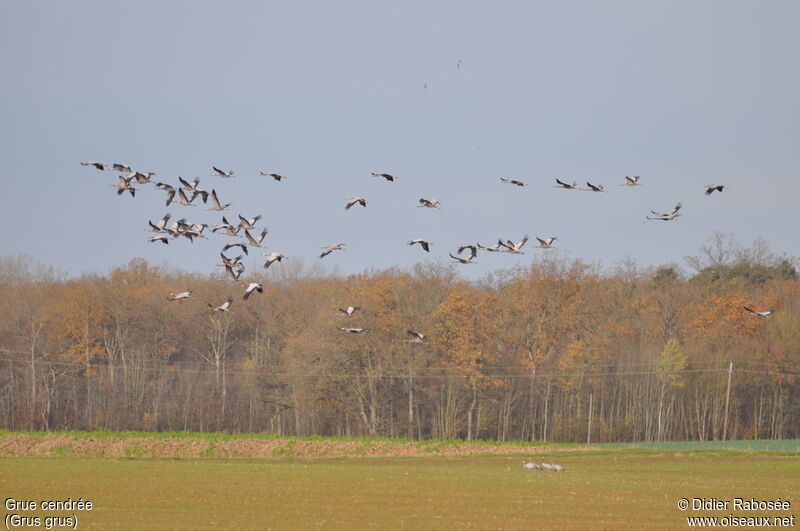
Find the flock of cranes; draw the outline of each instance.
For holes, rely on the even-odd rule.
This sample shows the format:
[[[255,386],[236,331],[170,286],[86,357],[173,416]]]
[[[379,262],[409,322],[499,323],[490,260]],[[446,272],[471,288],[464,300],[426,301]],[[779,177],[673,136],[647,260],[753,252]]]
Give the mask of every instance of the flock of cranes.
[[[541,464],[537,464],[532,461],[527,461],[523,460],[522,465],[525,469],[538,471],[539,470],[545,470],[557,472],[562,472],[566,469],[560,465],[556,464],[550,464],[544,462],[544,456],[541,459]]]
[[[136,171],[126,164],[116,163],[110,165],[96,161],[80,162],[84,166],[91,166],[99,170],[120,172],[117,184],[110,184],[119,196],[127,192],[135,198],[137,186],[149,184],[166,193],[166,207],[174,203],[180,206],[194,207],[197,199],[210,206],[206,211],[224,212],[234,205],[222,202],[215,188],[210,191],[200,188],[200,178],[190,181],[178,176],[178,184],[151,181],[156,173]],[[251,248],[263,248],[268,231],[265,227],[258,232],[257,224],[263,217],[259,214],[251,218],[238,214],[239,224],[233,225],[224,214],[220,223],[211,227],[210,233],[219,233],[240,239],[224,244],[220,253],[226,279],[234,283],[239,282],[245,268],[241,255],[229,258],[225,253],[237,247],[246,256]],[[210,225],[203,223],[194,223],[182,218],[169,225],[171,217],[168,212],[157,222],[148,221],[149,231],[155,233],[148,241],[168,245],[172,240],[183,237],[190,240],[207,239],[204,232]],[[498,239],[495,244],[487,246],[476,243],[467,243],[458,247],[455,254],[448,253],[455,263],[467,265],[476,263],[479,249],[490,253],[524,254],[523,249],[530,237],[526,235],[518,241]],[[585,188],[556,178],[554,187],[566,190],[608,193],[601,184],[593,184],[587,181]],[[646,219],[656,221],[673,221],[679,217],[682,205],[679,201],[672,209],[666,212],[651,211]],[[266,257],[263,267],[268,268],[288,257],[280,252],[272,251],[261,255]],[[323,246],[318,258],[323,259],[335,251],[345,251],[345,242]],[[366,208],[368,204],[367,198],[356,196],[346,197],[345,211],[357,205]],[[441,202],[432,198],[419,198],[417,208],[441,209]],[[409,246],[417,245],[428,254],[433,243],[422,237],[406,241]],[[259,283],[248,283],[241,298],[247,300],[254,292],[263,293],[263,287]],[[551,249],[558,238],[552,236],[545,238],[536,237],[538,249]],[[214,312],[229,312],[234,299],[229,296],[221,305],[207,304]],[[233,170],[225,171],[212,165],[212,176],[227,179],[235,177]],[[639,176],[627,176],[619,186],[634,187],[642,185]],[[172,294],[166,298],[172,302],[191,298],[191,290]],[[371,172],[371,177],[382,179],[393,184],[398,178],[392,174]],[[726,185],[710,184],[705,187],[705,195],[723,191]],[[358,334],[369,330],[364,327],[336,327],[344,332]],[[515,179],[500,178],[501,183],[521,187],[527,186],[525,182]],[[287,176],[270,172],[259,172],[261,176],[273,178],[277,182],[285,180]],[[426,339],[423,334],[408,330],[412,338],[407,342],[420,343]],[[341,310],[338,315],[351,318],[359,306],[351,306],[346,310]],[[768,317],[774,310],[758,312],[746,307],[747,312],[760,317]]]

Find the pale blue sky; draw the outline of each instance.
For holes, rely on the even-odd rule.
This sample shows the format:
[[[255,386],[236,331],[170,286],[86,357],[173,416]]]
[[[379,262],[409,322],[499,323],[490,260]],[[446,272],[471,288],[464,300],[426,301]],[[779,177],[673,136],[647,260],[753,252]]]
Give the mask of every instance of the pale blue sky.
[[[164,207],[164,193],[143,185],[135,198],[115,196],[116,174],[79,166],[81,160],[127,163],[166,182],[195,177],[235,205],[229,216],[263,214],[267,246],[313,266],[322,245],[346,241],[349,251],[328,256],[321,264],[348,273],[370,268],[407,267],[428,256],[405,241],[422,236],[434,242],[431,258],[448,256],[460,243],[557,236],[557,246],[572,257],[608,265],[630,254],[642,265],[678,262],[696,251],[714,231],[732,234],[744,244],[763,236],[777,253],[800,255],[796,216],[800,135],[800,2],[786,1],[381,2],[37,2],[4,0],[0,5],[1,130],[0,253],[25,253],[73,273],[104,271],[138,257],[192,271],[210,272],[227,237],[215,236],[208,241],[150,244],[143,229],[166,212],[197,222],[219,223],[220,215],[198,208]],[[528,262],[541,251],[528,247],[524,256],[479,254],[476,265],[461,268],[470,277]],[[603,184],[611,193],[570,192],[553,188],[554,179]],[[681,200],[684,216],[669,224],[644,221],[649,210],[667,210]],[[369,207],[344,211],[346,196],[366,196]],[[415,208],[420,196],[441,200],[441,212]],[[730,186],[720,195],[704,196],[704,185],[715,181]],[[236,171],[236,178],[224,180],[210,175],[212,165]],[[625,175],[642,175],[642,188],[619,188]],[[259,170],[282,172],[290,179],[280,184],[258,175]],[[528,182],[524,190],[498,183],[501,176]],[[396,183],[370,178],[371,171],[397,174]],[[247,262],[250,272],[260,268],[260,257]]]

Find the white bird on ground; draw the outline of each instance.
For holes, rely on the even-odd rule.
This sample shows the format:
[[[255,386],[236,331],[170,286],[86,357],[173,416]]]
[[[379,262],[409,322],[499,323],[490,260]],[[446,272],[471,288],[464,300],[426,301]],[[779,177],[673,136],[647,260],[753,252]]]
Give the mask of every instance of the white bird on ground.
[[[244,218],[240,213],[239,217],[240,221],[239,227],[242,229],[254,229],[256,224],[262,217],[260,214],[253,218],[249,219]]]
[[[334,251],[339,250],[343,251],[347,249],[344,248],[345,244],[343,243],[339,243],[337,244],[333,244],[326,247],[322,247],[323,251],[320,255],[320,258],[323,258],[328,255]]]
[[[379,177],[383,178],[387,181],[389,182],[393,182],[396,178],[396,177],[390,174],[386,173],[377,173],[371,172],[372,177]]]
[[[521,241],[515,243],[509,240],[501,245],[505,246],[508,250],[508,252],[515,254],[524,254],[521,249],[527,242],[529,238],[526,234]]]
[[[348,306],[347,309],[338,308],[339,313],[337,313],[337,316],[346,317],[352,317],[355,311],[357,311],[361,309],[361,307],[357,306]]]
[[[246,228],[244,232],[246,238],[249,242],[249,245],[256,247],[261,247],[261,243],[264,239],[267,233],[267,229],[265,227],[258,236],[252,236]]]
[[[246,301],[255,290],[259,293],[263,293],[263,287],[261,283],[251,282],[246,288],[243,297]]]
[[[217,312],[228,312],[233,301],[232,297],[229,296],[225,302],[221,305],[219,306],[215,306],[209,303],[208,302],[208,306]]]
[[[506,183],[518,186],[519,187],[524,187],[525,183],[521,181],[512,179],[500,178],[501,183]]]
[[[539,243],[539,247],[547,249],[552,247],[552,243],[558,239],[558,238],[554,237],[550,237],[546,239],[542,239],[537,237],[536,239],[537,239]]]
[[[422,198],[418,201],[419,205],[416,207],[436,208],[440,208],[440,203],[438,200],[434,199],[428,199]]]
[[[215,191],[215,189],[212,189],[211,196],[212,204],[212,208],[205,210],[216,211],[225,211],[228,207],[232,206],[232,203],[227,203],[223,205],[221,204]]]
[[[640,178],[640,176],[635,176],[631,177],[627,176],[625,178],[626,182],[618,185],[621,186],[638,186],[642,184],[638,182]]]
[[[710,195],[715,191],[717,191],[721,193],[725,187],[725,185],[715,184],[709,184],[711,185],[706,185],[706,189],[705,193],[706,195]]]
[[[406,342],[415,343],[420,343],[424,342],[426,336],[424,334],[408,329],[407,333],[412,336],[412,339],[411,339]]]
[[[219,169],[214,166],[212,166],[213,171],[213,175],[225,178],[229,178],[234,177],[234,173],[231,169],[227,172],[224,171]]]
[[[560,472],[565,470],[561,465],[555,464],[548,464],[544,462],[544,458],[542,458],[542,465],[541,465],[543,469],[558,472]]]
[[[368,329],[364,328],[347,328],[337,327],[339,330],[350,333],[356,334],[365,332]]]
[[[287,257],[281,253],[277,252],[272,252],[270,253],[264,253],[263,256],[267,256],[267,259],[263,267],[268,268],[276,261],[281,262],[281,260]]]
[[[190,290],[186,290],[188,291],[177,293],[170,293],[170,295],[166,298],[170,301],[173,301],[191,298],[192,291]]]
[[[350,208],[356,204],[360,204],[362,207],[366,207],[367,203],[367,200],[361,197],[347,197],[348,201],[345,207],[345,210],[349,210]]]
[[[80,164],[84,166],[92,166],[96,168],[101,171],[106,169],[106,168],[105,164],[97,161],[89,161],[87,162],[81,162]]]
[[[774,313],[776,311],[774,310],[760,311],[756,311],[746,306],[742,307],[751,314],[755,316],[762,317],[767,317]]]
[[[429,252],[430,252],[429,247],[429,246],[433,244],[421,238],[417,238],[417,239],[410,240],[406,243],[409,245],[419,244],[424,251]]]
[[[280,174],[274,173],[270,173],[260,172],[260,175],[265,176],[272,177],[274,180],[279,181],[286,178],[286,177]]]
[[[557,184],[554,186],[561,188],[572,190],[573,189],[577,189],[577,183],[573,181],[572,185],[561,181],[557,178],[555,179]]]
[[[524,460],[522,460],[522,466],[527,469],[532,470],[540,470],[540,466],[532,462],[527,462]]]

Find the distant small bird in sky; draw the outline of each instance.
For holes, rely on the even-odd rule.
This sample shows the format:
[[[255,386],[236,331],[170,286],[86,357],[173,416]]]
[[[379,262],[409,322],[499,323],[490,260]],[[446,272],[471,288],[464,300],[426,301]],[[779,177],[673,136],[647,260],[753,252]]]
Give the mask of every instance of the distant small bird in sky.
[[[234,177],[234,173],[231,169],[230,171],[226,172],[214,166],[212,166],[213,171],[214,175],[225,178],[229,178]]]
[[[89,161],[87,162],[81,162],[80,164],[84,166],[92,166],[96,168],[101,171],[106,169],[104,164],[100,162],[94,161]]]
[[[472,261],[477,255],[477,246],[472,244],[464,244],[459,247],[457,252],[460,254],[466,250],[470,251],[468,255],[464,258],[452,255],[452,253],[449,253],[449,256],[458,262],[462,264],[466,264],[477,263]]]
[[[477,246],[482,249],[492,252],[506,252],[501,248],[507,246],[503,243],[502,239],[498,239],[497,243],[491,246],[485,247],[478,243]]]
[[[148,223],[151,228],[151,232],[160,233],[165,233],[166,225],[171,217],[172,216],[168,213],[161,218],[157,224],[152,223],[154,222],[148,220]]]
[[[536,239],[539,241],[540,246],[538,247],[547,249],[552,247],[552,243],[558,239],[555,237],[551,237],[546,239],[542,239],[537,237]]]
[[[420,200],[419,198],[419,203],[418,207],[435,208],[440,208],[440,204],[438,200],[432,199],[431,200],[422,198]]]
[[[626,176],[625,178],[626,182],[618,185],[621,186],[637,186],[642,184],[638,182],[640,178],[640,176],[636,176],[630,177],[631,176]]]
[[[521,241],[515,243],[510,240],[503,244],[511,253],[518,254],[524,254],[521,249],[527,242],[529,238],[526,234]]]
[[[280,174],[274,173],[270,173],[260,172],[260,175],[265,176],[272,177],[274,180],[279,181],[286,178],[286,177]]]
[[[134,176],[127,177],[120,175],[118,178],[118,184],[114,185],[110,184],[108,185],[117,188],[117,196],[122,195],[127,190],[131,195],[131,196],[135,197],[136,188],[131,185],[131,182]]]
[[[725,187],[725,185],[715,184],[709,184],[711,185],[706,185],[705,195],[710,195],[715,191],[717,191],[721,193]]]
[[[557,183],[556,187],[558,187],[571,190],[573,189],[577,189],[577,183],[573,181],[572,185],[561,181],[557,178],[556,179],[556,183]]]
[[[390,174],[386,173],[377,173],[371,172],[372,177],[381,177],[390,182],[393,182],[396,178],[396,177]]]
[[[361,197],[347,197],[348,201],[345,207],[345,210],[349,210],[350,208],[356,204],[360,204],[362,207],[366,207],[367,203],[367,200]]]
[[[176,192],[175,188],[168,184],[164,183],[156,183],[155,186],[167,192],[166,205],[167,207],[173,202]]]
[[[419,244],[425,252],[430,252],[429,246],[433,244],[421,238],[417,238],[417,239],[410,240],[406,243],[409,245]]]
[[[227,203],[222,205],[217,196],[215,189],[212,189],[211,195],[212,203],[212,208],[205,210],[218,211],[225,211],[228,207],[232,206],[232,203]]]
[[[510,184],[515,185],[520,187],[524,187],[525,183],[521,181],[512,179],[500,178],[501,182]]]
[[[133,171],[129,175],[136,179],[137,184],[146,184],[151,182],[150,178],[156,174],[153,172],[147,172]]]
[[[191,205],[191,200],[187,197],[183,188],[179,188],[178,191],[179,200],[178,203],[183,206],[196,206],[192,204]]]
[[[251,219],[244,218],[240,213],[239,217],[240,221],[239,227],[242,229],[254,229],[256,223],[263,217],[260,214]]]
[[[256,236],[251,235],[247,229],[244,230],[245,237],[248,241],[251,246],[257,247],[261,247],[261,243],[262,243],[267,233],[267,229],[266,228],[261,231],[261,233]]]
[[[268,268],[276,261],[280,262],[283,259],[287,257],[281,253],[277,252],[272,252],[270,253],[264,253],[263,256],[267,256],[267,259],[263,267]]]
[[[449,256],[455,260],[457,262],[463,264],[469,264],[476,263],[478,262],[473,262],[472,259],[476,256],[471,254],[466,258],[463,258],[452,255],[452,253],[449,253]]]
[[[657,220],[670,221],[675,219],[681,215],[677,212],[682,208],[682,204],[680,202],[667,213],[661,213],[651,210],[651,213],[655,215],[655,217],[645,216],[650,220]]]
[[[232,242],[227,244],[223,247],[223,251],[227,251],[232,248],[235,247],[240,247],[242,250],[246,255],[249,253],[246,244],[241,242]]]
[[[339,243],[337,244],[333,244],[326,247],[323,247],[324,251],[320,254],[319,258],[323,258],[331,253],[336,250],[340,250],[344,251],[345,249],[344,248],[345,244],[343,243]]]
[[[587,181],[588,191],[597,192],[606,192],[603,187],[602,185],[594,185]]]

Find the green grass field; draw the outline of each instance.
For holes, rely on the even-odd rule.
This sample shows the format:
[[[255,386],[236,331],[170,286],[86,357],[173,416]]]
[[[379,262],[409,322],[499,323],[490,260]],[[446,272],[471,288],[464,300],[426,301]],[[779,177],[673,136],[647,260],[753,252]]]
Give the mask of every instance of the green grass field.
[[[441,529],[466,528],[606,529],[625,528],[685,528],[687,516],[723,516],[729,513],[680,511],[676,504],[681,497],[781,499],[792,501],[792,510],[782,516],[800,513],[800,457],[783,452],[709,451],[680,452],[639,449],[606,449],[583,452],[559,452],[546,457],[567,467],[565,473],[537,472],[522,469],[520,456],[356,458],[182,459],[126,458],[50,458],[0,457],[0,492],[3,498],[40,501],[84,498],[94,504],[92,511],[4,511],[3,519],[12,513],[39,517],[43,529],[45,516],[77,515],[80,529],[135,528],[161,529],[190,528],[415,528]]]
[[[619,443],[604,443],[596,446],[607,448],[647,448],[676,451],[699,450],[718,450],[723,449],[723,443],[719,441],[667,441],[661,442]],[[786,439],[778,440],[762,439],[760,440],[735,440],[726,442],[725,447],[729,449],[756,451],[775,451],[800,453],[800,439]]]

